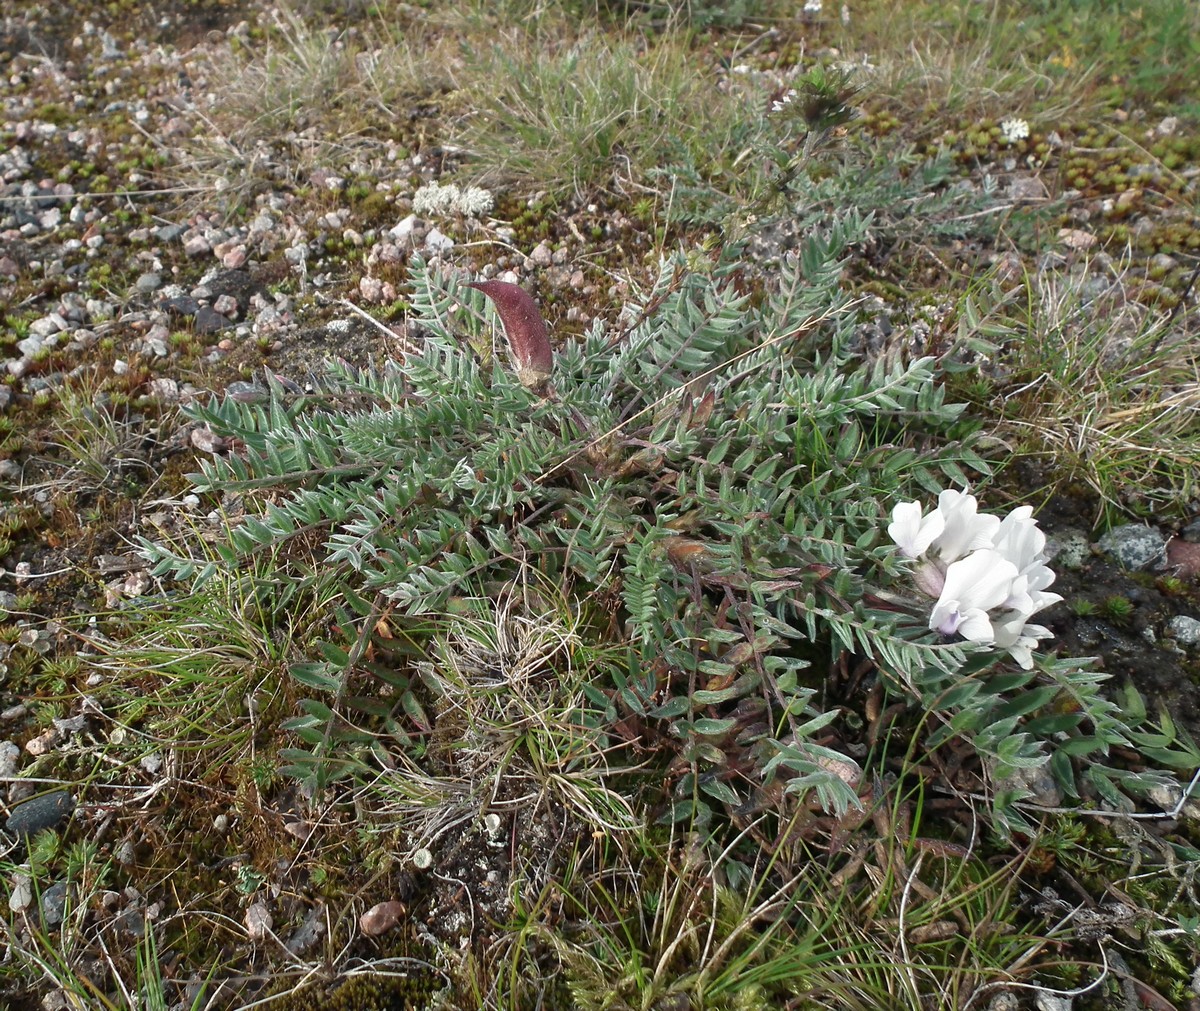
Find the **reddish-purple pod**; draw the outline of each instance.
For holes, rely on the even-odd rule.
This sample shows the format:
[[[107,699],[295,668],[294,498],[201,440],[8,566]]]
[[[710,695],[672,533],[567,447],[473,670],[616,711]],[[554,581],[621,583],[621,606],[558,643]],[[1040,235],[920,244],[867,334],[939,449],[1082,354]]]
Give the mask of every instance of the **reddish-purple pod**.
[[[545,322],[532,297],[518,285],[496,280],[488,280],[465,285],[482,292],[492,300],[505,329],[518,379],[525,386],[535,388],[543,384],[552,373],[553,357]]]

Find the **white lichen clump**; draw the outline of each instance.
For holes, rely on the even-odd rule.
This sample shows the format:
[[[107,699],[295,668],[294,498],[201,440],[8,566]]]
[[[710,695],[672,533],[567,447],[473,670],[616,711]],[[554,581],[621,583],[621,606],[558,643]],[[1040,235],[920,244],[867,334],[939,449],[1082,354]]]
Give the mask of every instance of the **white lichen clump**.
[[[425,216],[456,214],[471,217],[476,217],[491,210],[494,204],[493,194],[488,190],[474,186],[460,187],[453,183],[442,186],[436,181],[421,186],[413,196],[413,212]]]
[[[1000,127],[1004,141],[1010,145],[1028,138],[1030,134],[1029,124],[1026,120],[1014,117],[1010,117],[1001,122]]]

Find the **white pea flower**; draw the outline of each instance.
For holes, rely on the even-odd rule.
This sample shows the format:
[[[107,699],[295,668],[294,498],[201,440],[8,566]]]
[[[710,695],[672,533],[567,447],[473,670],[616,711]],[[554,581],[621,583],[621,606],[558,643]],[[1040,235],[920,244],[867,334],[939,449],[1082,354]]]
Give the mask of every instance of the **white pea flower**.
[[[1016,566],[997,551],[982,548],[948,565],[941,592],[931,614],[929,626],[944,635],[959,635],[979,643],[992,643],[996,639],[989,612],[1003,604],[1009,595],[1012,583],[1017,576]]]
[[[1027,618],[1063,598],[1046,590],[1056,576],[1045,563],[1045,537],[1032,516],[1032,506],[1016,507],[1004,518],[979,513],[977,499],[966,492],[950,489],[940,492],[936,509],[925,515],[919,502],[897,503],[887,530],[905,556],[919,560],[913,575],[918,590],[935,600],[928,627],[944,635],[959,635],[968,640],[1006,650],[1024,669],[1032,668],[1032,651],[1038,640],[1052,635],[1044,626],[1029,624]]]
[[[941,534],[945,525],[944,515],[937,509],[927,515],[923,515],[920,503],[915,501],[910,503],[898,503],[893,510],[893,521],[888,528],[888,532],[904,554],[911,558],[915,558],[923,554]]]
[[[1000,125],[1002,136],[1005,142],[1010,145],[1029,137],[1030,129],[1027,121],[1016,117],[1011,117],[1002,121]]]
[[[970,494],[951,489],[939,493],[938,510],[943,516],[945,521],[943,533],[934,541],[933,545],[942,561],[948,564],[979,548],[989,546],[1000,526],[999,517],[977,514],[977,500]]]
[[[1038,640],[1052,637],[1053,633],[1044,626],[1026,623],[1026,614],[1019,611],[1013,611],[1005,618],[993,621],[994,646],[1008,651],[1022,668],[1027,670],[1033,667],[1032,651],[1036,646]]]

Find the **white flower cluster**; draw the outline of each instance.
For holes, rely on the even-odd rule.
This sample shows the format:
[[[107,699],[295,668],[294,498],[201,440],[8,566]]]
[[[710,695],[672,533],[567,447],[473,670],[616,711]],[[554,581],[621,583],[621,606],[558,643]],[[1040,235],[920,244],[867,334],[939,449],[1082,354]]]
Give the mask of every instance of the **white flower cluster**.
[[[774,113],[780,112],[797,97],[797,90],[790,88],[780,96],[781,97],[772,101],[771,111]]]
[[[1032,668],[1032,651],[1038,640],[1053,635],[1046,627],[1028,623],[1029,617],[1063,598],[1057,594],[1045,592],[1056,576],[1045,563],[1045,537],[1032,516],[1032,506],[1017,507],[1004,518],[978,513],[975,496],[955,490],[941,491],[936,509],[924,515],[920,502],[899,503],[894,509],[888,532],[905,556],[922,559],[914,571],[918,589],[936,599],[928,626],[945,635],[960,635],[969,640],[1007,650],[1024,669]]]
[[[1026,120],[1014,117],[1010,117],[1001,122],[1000,127],[1004,141],[1010,145],[1028,138],[1030,134],[1029,124]]]
[[[431,215],[460,214],[466,216],[477,216],[488,211],[493,207],[494,199],[492,193],[485,189],[473,186],[462,188],[453,183],[443,186],[435,181],[421,186],[413,196],[413,212],[419,215]]]

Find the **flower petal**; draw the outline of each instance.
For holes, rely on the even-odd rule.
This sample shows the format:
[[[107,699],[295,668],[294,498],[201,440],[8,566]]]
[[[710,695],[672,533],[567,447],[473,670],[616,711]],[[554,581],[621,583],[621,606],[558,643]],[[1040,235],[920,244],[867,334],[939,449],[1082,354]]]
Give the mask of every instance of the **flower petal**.
[[[972,551],[991,546],[994,536],[1000,525],[999,517],[977,513],[977,501],[974,496],[954,489],[948,489],[939,494],[938,512],[944,517],[944,529],[932,545],[944,562],[949,563],[958,560]]]
[[[927,516],[923,516],[920,501],[908,503],[898,503],[894,508],[892,514],[893,521],[888,528],[888,533],[908,557],[917,557],[925,552],[942,531],[945,519],[936,510]]]
[[[1018,574],[1016,566],[997,552],[987,549],[981,549],[949,565],[947,571],[941,599],[960,601],[962,608],[978,608],[985,610],[1000,606],[1010,594],[1012,585]]]

